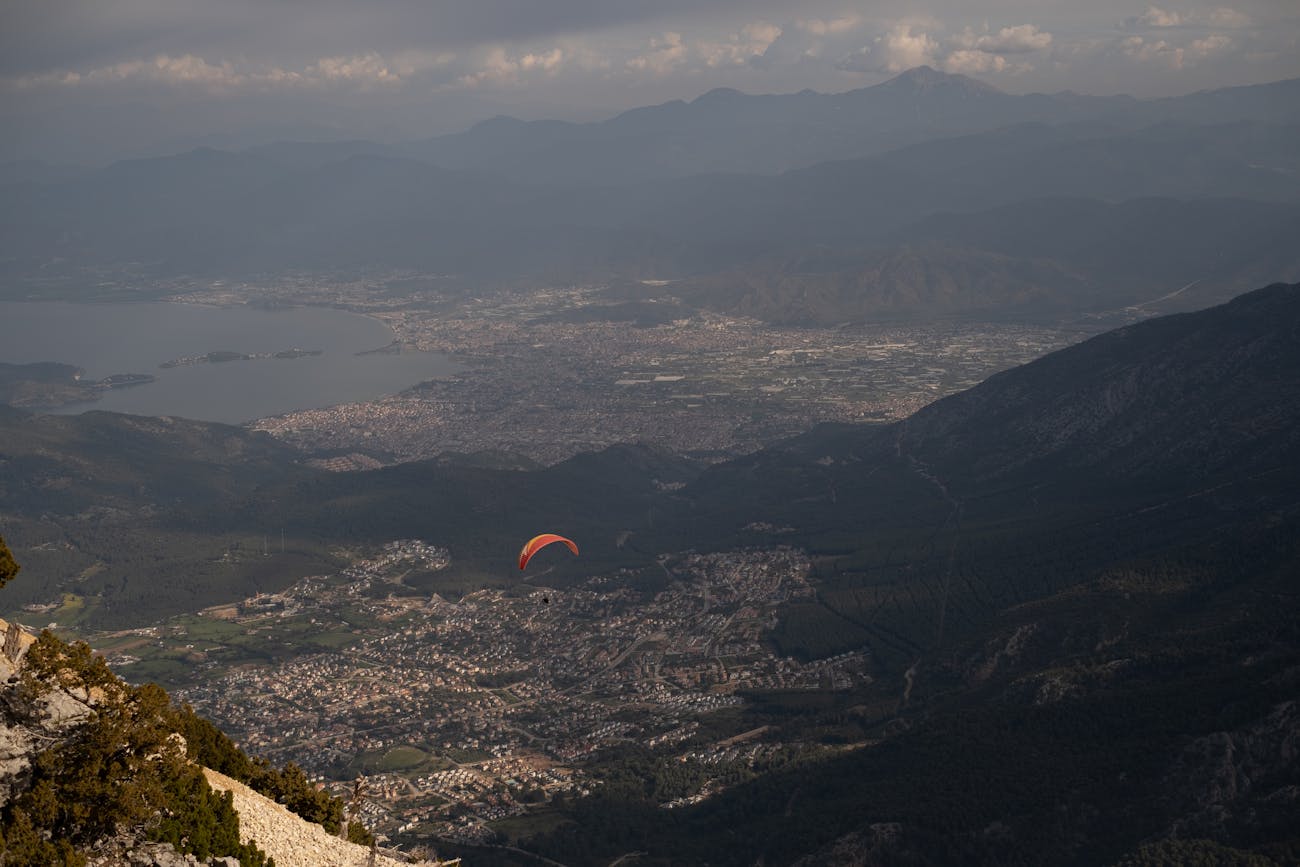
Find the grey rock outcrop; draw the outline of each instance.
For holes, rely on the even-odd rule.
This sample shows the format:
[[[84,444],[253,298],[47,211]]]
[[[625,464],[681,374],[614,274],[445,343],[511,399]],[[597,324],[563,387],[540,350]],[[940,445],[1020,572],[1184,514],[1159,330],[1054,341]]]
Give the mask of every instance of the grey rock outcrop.
[[[239,859],[227,856],[213,858],[206,860],[200,859],[193,855],[179,853],[170,843],[152,842],[142,842],[133,838],[124,836],[102,842],[89,856],[87,861],[88,867],[239,867]]]
[[[75,730],[93,714],[96,703],[105,697],[101,688],[52,687],[37,695],[23,685],[25,653],[37,639],[17,624],[0,620],[0,633],[4,636],[0,651],[0,808],[25,791],[31,782],[33,760],[42,752],[75,735]],[[171,844],[143,841],[138,833],[128,831],[98,841],[87,855],[89,867],[238,867],[238,859],[223,857],[201,860],[192,855],[179,853]],[[179,733],[168,736],[165,748],[185,753],[185,741]]]
[[[916,863],[906,845],[906,832],[902,825],[895,823],[876,823],[845,835],[826,845],[816,852],[802,857],[794,863],[793,867],[883,867],[895,865]]]
[[[319,825],[305,821],[283,806],[229,777],[206,768],[205,776],[214,790],[232,792],[235,810],[239,813],[241,841],[254,843],[274,859],[278,867],[361,867],[371,864],[381,867],[392,867],[407,863],[384,855],[377,855],[372,862],[369,848],[339,839],[329,834]]]
[[[1185,749],[1168,776],[1166,789],[1179,794],[1174,812],[1179,817],[1170,830],[1170,836],[1182,838],[1224,836],[1232,827],[1247,828],[1270,823],[1272,815],[1293,816],[1300,805],[1300,792],[1291,782],[1300,764],[1300,701],[1288,701],[1274,707],[1268,715],[1253,724],[1230,731],[1217,732],[1195,740]]]
[[[0,620],[0,629],[5,636],[0,655],[0,807],[4,806],[17,793],[25,789],[30,776],[32,758],[38,751],[56,740],[59,732],[85,709],[85,705],[67,696],[47,702],[26,696],[20,688],[20,675],[23,657],[35,639],[16,624]]]

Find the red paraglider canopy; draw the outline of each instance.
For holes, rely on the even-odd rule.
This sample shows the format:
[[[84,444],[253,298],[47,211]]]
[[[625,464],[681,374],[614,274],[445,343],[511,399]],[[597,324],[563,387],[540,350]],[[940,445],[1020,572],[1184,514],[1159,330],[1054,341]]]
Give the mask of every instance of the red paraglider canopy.
[[[559,535],[548,533],[536,536],[528,541],[523,547],[519,556],[519,569],[524,570],[527,564],[534,554],[542,548],[556,542],[563,542],[575,556],[579,554],[579,550],[576,544],[569,539]]]

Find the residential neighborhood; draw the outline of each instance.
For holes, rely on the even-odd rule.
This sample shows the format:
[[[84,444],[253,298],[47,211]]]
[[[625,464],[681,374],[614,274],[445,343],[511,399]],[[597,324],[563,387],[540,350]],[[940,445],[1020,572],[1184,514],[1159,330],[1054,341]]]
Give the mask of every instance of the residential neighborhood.
[[[241,747],[280,763],[291,761],[342,795],[360,775],[367,791],[363,816],[376,830],[413,831],[459,840],[483,839],[488,824],[565,794],[583,795],[599,784],[583,770],[584,759],[621,744],[639,744],[703,766],[756,761],[772,751],[801,745],[701,742],[701,720],[744,703],[751,690],[845,689],[869,679],[866,653],[859,651],[807,663],[778,655],[764,638],[781,604],[811,595],[808,557],[786,546],[664,557],[660,564],[669,579],[667,588],[650,594],[630,586],[628,573],[598,575],[573,588],[540,587],[524,593],[482,588],[455,601],[413,593],[401,580],[413,570],[446,568],[451,558],[445,548],[421,540],[395,540],[333,575],[306,577],[281,593],[264,593],[144,630],[105,636],[97,644],[127,676],[143,657],[183,650],[194,674],[172,692],[230,733]],[[285,648],[281,636],[297,634],[307,643]]]

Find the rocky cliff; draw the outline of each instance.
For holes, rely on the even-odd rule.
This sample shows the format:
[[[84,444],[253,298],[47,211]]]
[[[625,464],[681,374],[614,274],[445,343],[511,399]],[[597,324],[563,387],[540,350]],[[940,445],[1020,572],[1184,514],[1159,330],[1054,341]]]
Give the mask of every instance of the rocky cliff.
[[[152,685],[133,687],[117,679],[85,644],[67,645],[47,633],[35,637],[17,624],[0,622],[0,862],[7,864],[163,867],[234,867],[346,867],[405,863],[340,839],[232,778],[200,766],[182,731],[189,717],[172,707],[164,691]]]
[[[328,834],[320,825],[304,821],[284,807],[236,780],[209,769],[204,769],[205,777],[214,790],[231,792],[240,820],[241,838],[246,842],[254,842],[275,860],[277,867],[359,867],[370,864],[385,867],[411,863],[379,854],[371,862],[369,849]],[[418,862],[429,865],[435,862]]]

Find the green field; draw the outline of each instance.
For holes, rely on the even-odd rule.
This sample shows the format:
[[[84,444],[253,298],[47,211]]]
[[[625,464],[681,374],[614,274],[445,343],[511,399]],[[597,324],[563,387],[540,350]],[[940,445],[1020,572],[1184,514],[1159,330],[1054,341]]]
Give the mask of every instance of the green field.
[[[155,659],[146,659],[121,670],[124,678],[133,683],[157,682],[165,687],[187,681],[193,674],[192,666],[178,659],[172,658],[159,658]]]
[[[510,817],[489,823],[489,828],[506,836],[511,844],[516,844],[520,841],[541,833],[549,832],[565,824],[569,824],[573,822],[560,813],[548,810]]]
[[[398,771],[410,769],[424,763],[429,756],[424,752],[414,747],[406,746],[392,748],[383,755],[378,765],[381,771]]]
[[[333,629],[312,635],[308,639],[309,643],[323,649],[334,650],[349,646],[357,641],[358,637],[349,630]]]
[[[153,640],[136,634],[127,634],[115,638],[102,640],[95,640],[92,645],[94,650],[100,652],[109,652],[133,645],[143,645]],[[60,636],[69,639],[75,640],[75,636]]]
[[[419,583],[413,583],[409,575],[406,581],[407,585],[431,594],[435,592],[447,599],[455,601],[466,593],[486,588],[507,589],[517,586],[518,582],[512,574],[485,570],[472,563],[459,562],[446,569],[422,576]]]
[[[182,616],[171,621],[171,623],[183,627],[187,636],[194,642],[208,642],[225,644],[236,643],[245,633],[246,625],[210,617],[194,616]]]
[[[288,619],[260,620],[253,623],[236,623],[208,618],[183,617],[175,620],[184,626],[186,643],[203,644],[218,644],[242,658],[259,659],[274,658],[298,652],[314,652],[320,650],[337,650],[352,644],[358,639],[351,628],[334,624],[314,624],[304,617]]]
[[[44,628],[51,623],[57,623],[56,631],[71,630],[75,633],[77,627],[93,616],[101,601],[95,597],[88,598],[64,591],[61,595],[61,604],[57,608],[43,612],[12,612],[8,618],[37,630]],[[80,636],[66,633],[65,638],[74,639]]]
[[[385,750],[369,750],[354,758],[347,766],[347,774],[388,772],[401,774],[408,777],[445,770],[454,766],[448,760],[411,745],[404,745]]]

